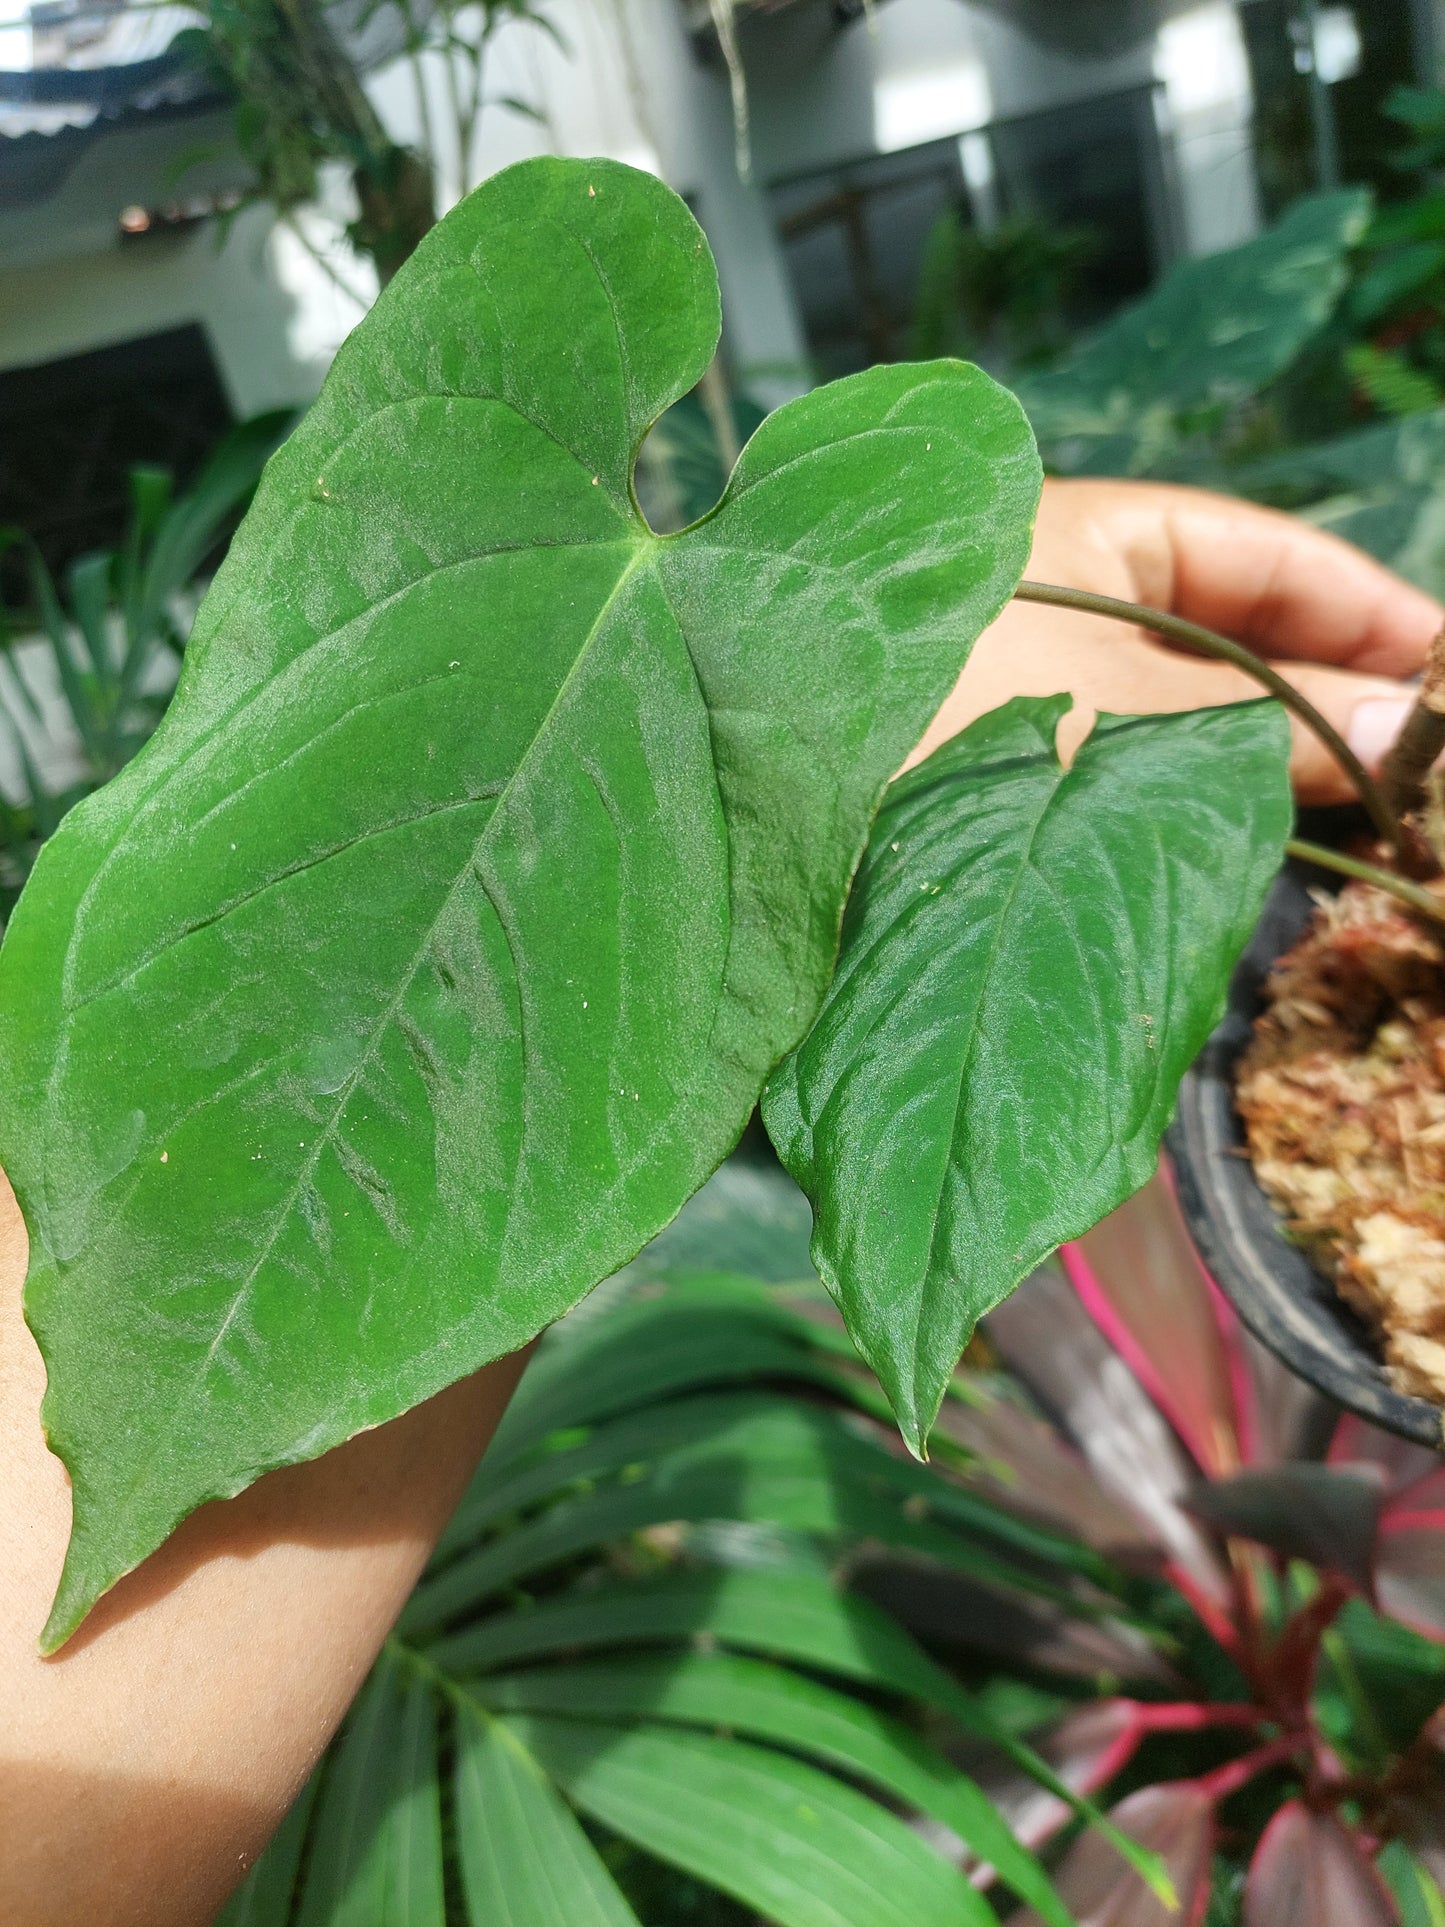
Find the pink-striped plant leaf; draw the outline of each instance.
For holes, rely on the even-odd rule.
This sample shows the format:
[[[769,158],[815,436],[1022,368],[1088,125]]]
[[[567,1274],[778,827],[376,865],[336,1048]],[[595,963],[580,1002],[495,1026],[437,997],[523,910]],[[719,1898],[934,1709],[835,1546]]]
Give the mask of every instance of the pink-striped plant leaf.
[[[1436,1468],[1394,1494],[1382,1514],[1375,1568],[1376,1597],[1382,1610],[1428,1636],[1445,1640],[1445,1465]]]
[[[1076,1292],[1053,1266],[1045,1266],[988,1317],[988,1336],[1012,1372],[1026,1385],[1084,1457],[1095,1479],[1114,1499],[1142,1519],[1167,1553],[1171,1576],[1201,1611],[1218,1623],[1231,1598],[1229,1577],[1208,1541],[1182,1505],[1196,1475],[1185,1452],[1134,1374],[1085,1310]]]
[[[1194,1516],[1223,1534],[1253,1540],[1284,1558],[1301,1559],[1342,1577],[1367,1597],[1373,1597],[1375,1554],[1380,1521],[1382,1483],[1375,1467],[1333,1467],[1298,1463],[1242,1472],[1231,1478],[1197,1485],[1187,1503]]]
[[[1244,1896],[1244,1927],[1398,1927],[1399,1913],[1395,1900],[1357,1837],[1330,1815],[1313,1812],[1298,1800],[1290,1800],[1276,1813],[1262,1836],[1249,1869]]]
[[[1236,1342],[1244,1357],[1250,1385],[1250,1423],[1241,1429],[1247,1464],[1261,1466],[1325,1457],[1339,1417],[1339,1407],[1289,1369],[1236,1320]]]
[[[1043,1733],[1033,1735],[1031,1742],[1069,1788],[1080,1795],[1093,1795],[1129,1763],[1144,1733],[1137,1716],[1138,1701],[1112,1699],[1081,1706]],[[966,1753],[961,1763],[989,1796],[1019,1840],[1033,1849],[1043,1845],[1074,1817],[1071,1807],[995,1750],[978,1750]]]
[[[1125,1832],[1161,1856],[1178,1897],[1178,1909],[1169,1909],[1101,1836],[1086,1832],[1072,1847],[1055,1878],[1058,1891],[1081,1927],[1201,1927],[1209,1902],[1214,1831],[1214,1805],[1210,1795],[1193,1782],[1172,1782],[1141,1788],[1111,1809],[1111,1817]],[[1031,1910],[1013,1915],[1009,1927],[1043,1927],[1037,1915]]]
[[[1213,1728],[1255,1728],[1260,1721],[1256,1708],[1199,1702],[1164,1703],[1116,1697],[1078,1708],[1032,1740],[1037,1750],[1076,1793],[1094,1795],[1129,1765],[1144,1737],[1155,1732],[1197,1732]],[[968,1760],[969,1769],[984,1786],[1019,1838],[1032,1848],[1046,1844],[1073,1816],[1071,1807],[996,1755]]]
[[[977,1461],[966,1480],[1011,1512],[1052,1529],[1067,1532],[1118,1563],[1134,1569],[1159,1570],[1168,1549],[1135,1510],[1124,1505],[1099,1483],[1082,1457],[1051,1426],[1009,1399],[978,1391],[968,1402],[945,1401],[936,1429],[973,1453]]]
[[[1242,1352],[1233,1345],[1235,1322],[1199,1264],[1166,1181],[1158,1176],[1084,1237],[1060,1250],[1065,1269],[1091,1315],[1163,1412],[1202,1470],[1214,1478],[1237,1470],[1244,1461],[1240,1430],[1240,1404],[1248,1400],[1248,1376]]]
[[[1382,1430],[1354,1414],[1346,1413],[1339,1420],[1329,1444],[1328,1463],[1335,1466],[1370,1465],[1379,1468],[1387,1493],[1394,1494],[1442,1470],[1442,1460],[1439,1452]]]

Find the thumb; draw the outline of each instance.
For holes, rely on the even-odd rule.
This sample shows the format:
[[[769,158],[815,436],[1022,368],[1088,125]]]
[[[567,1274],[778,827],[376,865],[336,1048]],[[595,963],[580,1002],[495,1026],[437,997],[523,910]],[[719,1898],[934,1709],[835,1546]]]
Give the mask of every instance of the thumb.
[[[1375,775],[1398,735],[1415,698],[1414,686],[1388,679],[1310,665],[1275,663],[1275,667],[1329,720],[1369,771]],[[1355,794],[1353,785],[1332,754],[1308,726],[1292,715],[1291,777],[1300,803],[1325,804],[1351,801]]]
[[[1397,736],[1414,699],[1414,686],[1397,680],[1292,661],[1276,661],[1271,665],[1320,711],[1373,774]],[[1130,712],[1170,711],[1257,699],[1266,693],[1258,682],[1234,667],[1152,644],[1143,644],[1132,656],[1126,683],[1081,692],[1098,707]],[[1291,714],[1292,743],[1290,773],[1298,801],[1309,806],[1353,801],[1354,788],[1332,754],[1308,726]],[[1069,754],[1093,723],[1088,709],[1065,721],[1073,736],[1065,751]]]

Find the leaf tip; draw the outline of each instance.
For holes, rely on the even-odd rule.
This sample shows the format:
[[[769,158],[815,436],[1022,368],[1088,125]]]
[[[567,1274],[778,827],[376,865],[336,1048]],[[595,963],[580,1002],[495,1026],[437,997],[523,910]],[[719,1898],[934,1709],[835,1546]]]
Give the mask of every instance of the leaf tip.
[[[902,1409],[895,1402],[894,1413],[900,1436],[911,1455],[921,1463],[928,1463],[928,1429],[921,1423],[916,1407],[910,1405]]]
[[[1178,1891],[1162,1858],[1158,1854],[1150,1853],[1141,1869],[1145,1881],[1150,1890],[1166,1909],[1172,1913],[1180,1913],[1182,1905]]]
[[[51,1657],[66,1643],[78,1628],[94,1601],[82,1598],[71,1598],[63,1585],[53,1603],[50,1613],[37,1641],[38,1650],[42,1657]]]
[[[37,1643],[41,1656],[50,1657],[69,1641],[97,1605],[122,1575],[140,1560],[136,1557],[127,1564],[115,1565],[103,1547],[92,1540],[79,1502],[74,1505],[71,1534],[62,1571],[46,1622],[39,1635]],[[148,1544],[141,1557],[155,1548]]]

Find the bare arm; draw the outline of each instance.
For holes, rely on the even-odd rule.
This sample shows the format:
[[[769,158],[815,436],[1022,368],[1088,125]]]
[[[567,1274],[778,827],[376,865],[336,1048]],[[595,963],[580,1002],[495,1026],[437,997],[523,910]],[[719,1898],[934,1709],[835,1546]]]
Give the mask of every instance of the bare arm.
[[[25,1236],[7,1186],[0,1188],[0,1918],[9,1927],[194,1927],[208,1920],[270,1831],[341,1718],[490,1436],[521,1366],[507,1360],[313,1464],[274,1474],[237,1500],[204,1508],[100,1607],[60,1656],[42,1662],[34,1647],[62,1561],[70,1508],[63,1471],[45,1450],[37,1423],[43,1368],[19,1312]],[[1392,679],[1414,671],[1442,617],[1438,606],[1353,550],[1286,518],[1195,493],[1128,484],[1078,483],[1048,486],[1030,571],[1037,577],[1155,603],[1230,630],[1290,663],[1314,700],[1346,728],[1374,727],[1373,757],[1385,748],[1389,721],[1361,704],[1405,704]],[[1181,708],[1255,693],[1229,672],[1089,619],[1016,604],[990,630],[926,740],[930,746],[1013,693],[1076,692],[1076,739],[1097,705],[1123,711]],[[1302,794],[1338,795],[1338,778],[1306,742],[1295,767]]]
[[[144,1567],[119,1584],[57,1657],[41,1660],[35,1645],[61,1565],[69,1524],[69,1492],[62,1466],[45,1451],[38,1419],[44,1367],[19,1311],[27,1241],[13,1194],[0,1177],[0,1919],[9,1927],[195,1927],[213,1915],[272,1832],[358,1687],[488,1441],[522,1366],[506,1359],[314,1463],[272,1474],[236,1500],[202,1507]]]

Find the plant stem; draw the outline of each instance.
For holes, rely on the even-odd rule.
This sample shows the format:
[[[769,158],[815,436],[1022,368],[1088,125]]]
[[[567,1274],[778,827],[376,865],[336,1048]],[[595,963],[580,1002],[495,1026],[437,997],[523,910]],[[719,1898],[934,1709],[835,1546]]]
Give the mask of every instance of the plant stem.
[[[1391,807],[1401,816],[1421,807],[1427,775],[1445,747],[1445,628],[1432,640],[1417,697],[1400,733],[1383,764],[1380,779]]]
[[[328,260],[317,245],[307,236],[294,215],[288,214],[282,218],[282,223],[294,237],[340,293],[364,311],[370,306],[370,298],[347,282]]]
[[[449,32],[441,44],[440,51],[444,66],[447,99],[452,123],[451,130],[456,159],[456,199],[462,198],[468,192],[468,154],[465,115],[456,68],[457,55],[452,36]]]
[[[1268,1743],[1196,1779],[1194,1785],[1216,1803],[1222,1802],[1262,1771],[1293,1759],[1301,1749],[1298,1736],[1287,1735]]]
[[[709,10],[729,79],[734,128],[735,164],[739,179],[746,183],[751,180],[751,150],[747,82],[736,38],[735,0],[708,0]]]
[[[1379,787],[1333,726],[1285,677],[1243,645],[1187,620],[1120,599],[1091,592],[1024,581],[1015,589],[1015,599],[1113,618],[1149,629],[1211,657],[1231,663],[1269,690],[1317,736],[1349,777],[1380,834],[1402,860],[1406,854],[1402,825]]]
[[[1290,855],[1351,878],[1369,883],[1392,894],[1417,911],[1437,921],[1445,921],[1445,899],[1397,875],[1324,846],[1300,839],[1291,839],[1285,847]]]
[[[1283,1725],[1309,1725],[1309,1709],[1317,1669],[1322,1638],[1350,1596],[1347,1584],[1335,1576],[1324,1576],[1313,1595],[1292,1614],[1281,1630],[1268,1661],[1273,1698]]]
[[[423,49],[413,44],[407,53],[412,76],[414,95],[416,103],[421,148],[435,168],[439,160],[439,152],[434,136],[423,61]]]
[[[698,384],[700,400],[717,442],[724,478],[730,477],[741,452],[731,400],[719,356],[715,353]]]
[[[1152,1732],[1203,1730],[1213,1726],[1257,1728],[1267,1717],[1255,1706],[1246,1703],[1213,1705],[1204,1702],[1156,1703],[1135,1702],[1135,1721],[1140,1729]]]

